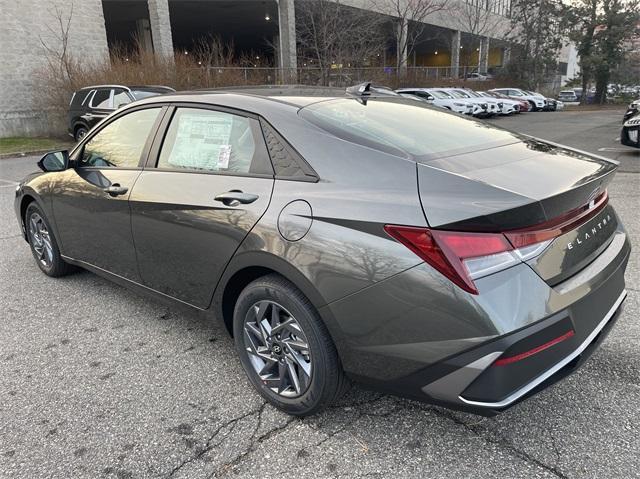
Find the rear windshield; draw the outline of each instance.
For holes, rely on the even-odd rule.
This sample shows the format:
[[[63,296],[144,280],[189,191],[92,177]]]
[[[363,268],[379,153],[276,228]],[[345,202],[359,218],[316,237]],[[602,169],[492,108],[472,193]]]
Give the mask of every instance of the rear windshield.
[[[492,126],[488,124],[446,112],[411,100],[385,98],[370,99],[365,102],[346,98],[326,101],[312,104],[300,110],[300,115],[315,125],[339,138],[400,156],[410,155],[419,161],[522,141],[516,134]]]

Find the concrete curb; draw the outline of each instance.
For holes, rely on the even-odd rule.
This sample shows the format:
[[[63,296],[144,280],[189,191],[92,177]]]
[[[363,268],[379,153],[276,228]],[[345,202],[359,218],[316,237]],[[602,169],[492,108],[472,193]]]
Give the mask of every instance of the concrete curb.
[[[54,149],[45,149],[30,151],[22,152],[6,153],[0,154],[0,160],[4,159],[33,156],[43,155],[48,152],[55,151],[55,147]],[[60,145],[63,146],[65,145]]]

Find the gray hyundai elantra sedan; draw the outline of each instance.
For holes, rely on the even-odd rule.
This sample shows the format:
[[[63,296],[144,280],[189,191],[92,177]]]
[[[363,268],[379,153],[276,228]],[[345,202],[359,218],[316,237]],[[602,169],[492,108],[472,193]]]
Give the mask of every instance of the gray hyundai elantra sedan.
[[[496,414],[576,369],[604,338],[616,320],[626,295],[624,273],[630,253],[629,239],[606,194],[617,165],[605,159],[495,127],[417,102],[360,88],[355,94],[318,97],[287,95],[260,96],[247,93],[186,92],[151,98],[123,107],[93,128],[72,151],[51,152],[39,161],[41,172],[30,175],[17,187],[14,209],[37,264],[44,273],[55,278],[80,267],[143,293],[200,311],[222,321],[234,339],[237,353],[251,383],[264,398],[288,414],[310,415],[333,403],[354,380],[379,390],[480,414]]]

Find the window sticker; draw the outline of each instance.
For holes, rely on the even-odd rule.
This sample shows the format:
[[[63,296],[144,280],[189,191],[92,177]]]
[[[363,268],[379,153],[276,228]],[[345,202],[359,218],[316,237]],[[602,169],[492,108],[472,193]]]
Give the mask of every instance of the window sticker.
[[[231,152],[230,139],[233,122],[233,117],[225,114],[214,115],[210,114],[182,114],[179,119],[178,129],[175,142],[169,157],[169,165],[184,168],[214,170],[228,167]]]
[[[228,169],[229,165],[229,162],[231,154],[231,145],[221,145],[219,150],[217,167],[220,169]]]

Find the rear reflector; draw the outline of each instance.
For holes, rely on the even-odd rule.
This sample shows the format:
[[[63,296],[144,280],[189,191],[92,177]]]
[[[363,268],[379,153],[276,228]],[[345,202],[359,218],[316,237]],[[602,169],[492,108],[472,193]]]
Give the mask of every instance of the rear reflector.
[[[500,358],[493,363],[493,366],[503,366],[511,364],[517,362],[541,352],[553,346],[574,336],[575,332],[571,330],[566,333],[541,345],[537,347],[519,354],[512,356]]]

